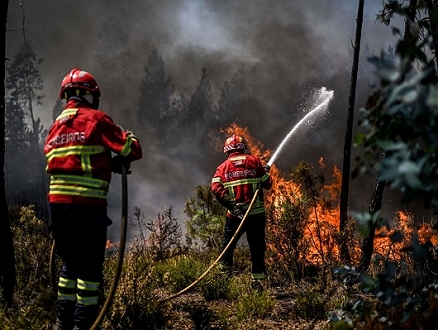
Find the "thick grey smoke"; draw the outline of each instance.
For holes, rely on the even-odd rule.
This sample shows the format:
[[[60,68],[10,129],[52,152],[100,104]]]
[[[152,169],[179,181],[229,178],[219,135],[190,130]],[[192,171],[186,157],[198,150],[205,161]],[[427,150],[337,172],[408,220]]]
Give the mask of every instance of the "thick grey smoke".
[[[99,82],[102,92],[101,107],[122,124],[129,122],[123,113],[138,107],[139,88],[149,52],[155,48],[165,61],[166,74],[171,76],[176,88],[175,96],[183,94],[190,99],[199,81],[202,67],[206,68],[216,102],[225,80],[229,79],[242,62],[257,81],[260,88],[259,95],[263,101],[258,103],[249,111],[241,113],[237,123],[249,127],[252,135],[270,149],[275,149],[294,124],[302,118],[305,99],[312,89],[324,87],[335,92],[328,118],[311,132],[292,141],[279,157],[277,165],[286,172],[301,159],[316,165],[318,158],[324,157],[328,165],[341,167],[345,120],[347,110],[357,9],[357,1],[333,0],[281,0],[269,1],[239,0],[203,1],[199,0],[123,1],[96,0],[92,1],[38,1],[10,1],[7,26],[6,56],[12,58],[23,43],[24,37],[30,42],[38,57],[45,59],[39,68],[45,87],[44,104],[36,110],[46,127],[51,125],[52,110],[57,98],[60,81],[71,68],[80,67],[93,73]],[[207,173],[199,171],[196,163],[184,163],[184,157],[164,158],[146,141],[142,141],[145,152],[144,160],[132,165],[134,173],[130,181],[130,206],[140,206],[148,219],[172,205],[177,218],[183,219],[182,208],[186,198],[192,195],[195,185],[208,184],[221,155],[211,163],[211,171]],[[376,15],[382,6],[382,0],[366,1],[362,39],[362,51],[367,47],[376,54],[396,43],[390,28],[375,22]],[[362,55],[358,82],[356,108],[360,107],[370,93],[368,83],[372,78],[372,69]],[[145,162],[162,162],[165,173],[147,173],[143,171]],[[175,141],[173,154],[192,152]],[[117,196],[120,185],[116,176],[113,189]],[[117,206],[111,206],[114,217],[118,217]],[[368,203],[368,197],[362,193],[362,202]],[[351,189],[354,197],[355,186],[353,181]]]

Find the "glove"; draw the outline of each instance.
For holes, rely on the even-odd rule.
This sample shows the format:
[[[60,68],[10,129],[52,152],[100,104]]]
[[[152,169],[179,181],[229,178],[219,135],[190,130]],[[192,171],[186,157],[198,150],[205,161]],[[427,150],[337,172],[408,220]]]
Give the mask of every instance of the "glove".
[[[270,169],[270,165],[267,165],[267,164],[263,166],[266,172],[269,173]]]
[[[219,201],[221,204],[229,210],[232,211],[234,207],[235,203],[234,199],[232,199],[229,195],[225,194],[224,194],[223,198],[220,200]]]
[[[245,203],[236,203],[233,208],[233,212],[232,212],[234,216],[241,220],[243,219],[248,207],[249,206]]]
[[[111,159],[111,172],[122,174],[122,167],[125,166],[127,174],[129,174],[132,172],[128,170],[131,168],[130,167],[130,163],[125,156],[117,155]]]

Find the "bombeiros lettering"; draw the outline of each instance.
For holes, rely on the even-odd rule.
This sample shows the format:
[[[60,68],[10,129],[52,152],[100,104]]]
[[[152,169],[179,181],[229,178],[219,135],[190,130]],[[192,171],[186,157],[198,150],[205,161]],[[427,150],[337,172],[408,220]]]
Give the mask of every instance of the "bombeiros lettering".
[[[225,173],[225,178],[228,179],[244,177],[256,176],[256,170],[254,169],[244,169],[246,170],[241,170]]]
[[[57,135],[51,139],[48,143],[49,147],[57,146],[65,144],[74,143],[81,143],[85,141],[85,132],[72,132],[74,133],[61,134]]]

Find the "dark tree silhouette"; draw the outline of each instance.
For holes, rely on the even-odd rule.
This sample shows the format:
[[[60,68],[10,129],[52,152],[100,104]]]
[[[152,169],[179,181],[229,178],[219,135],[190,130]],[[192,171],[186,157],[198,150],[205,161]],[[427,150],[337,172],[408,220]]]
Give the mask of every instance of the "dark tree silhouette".
[[[355,39],[353,47],[354,51],[350,83],[350,88],[345,132],[342,171],[342,179],[340,199],[340,234],[345,236],[341,238],[340,252],[342,260],[347,263],[350,262],[350,257],[348,245],[347,229],[349,220],[348,211],[349,186],[350,180],[350,170],[352,138],[352,132],[354,112],[356,93],[357,76],[359,64],[359,60],[361,36],[363,19],[364,0],[359,0],[356,24],[356,30]]]
[[[219,125],[228,125],[232,122],[236,121],[237,117],[238,108],[241,102],[247,94],[246,77],[246,70],[244,64],[240,64],[236,72],[232,77],[231,80],[226,80],[221,90],[220,98],[219,98],[216,111],[218,115]]]
[[[146,75],[144,78],[140,87],[140,93],[139,106],[137,114],[137,123],[140,129],[137,131],[145,131],[150,133],[150,136],[156,136],[158,132],[164,131],[162,128],[164,118],[168,116],[171,108],[171,100],[174,90],[174,86],[171,80],[171,77],[165,75],[165,67],[163,59],[158,53],[156,49],[153,49],[148,56],[147,64],[145,68]]]
[[[204,134],[206,130],[206,127],[211,127],[214,120],[212,95],[211,92],[211,85],[207,75],[207,71],[205,67],[203,67],[199,83],[196,88],[195,92],[192,96],[189,104],[188,111],[188,117],[185,119],[190,123],[190,127],[198,134]]]
[[[20,198],[13,203],[21,205],[35,204],[38,216],[45,218],[48,214],[46,197],[48,176],[45,170],[45,162],[41,147],[45,133],[40,120],[34,116],[34,107],[41,104],[43,83],[37,67],[43,60],[38,59],[29,42],[26,41],[14,57],[7,70],[8,74],[5,79],[7,95],[6,110],[6,119],[9,124],[15,124],[6,128],[6,161],[20,161],[25,154],[28,161],[21,163],[21,167],[5,173],[9,192]],[[14,172],[20,172],[14,175],[19,177],[19,181],[14,181],[9,177]],[[24,134],[15,134],[21,132]]]
[[[16,282],[15,261],[15,255],[10,225],[8,207],[6,202],[5,187],[5,181],[4,168],[2,171],[2,188],[4,199],[2,215],[0,222],[0,248],[2,258],[0,270],[0,289],[2,289],[3,297],[9,305],[12,303]],[[4,83],[5,79],[5,63],[1,70],[2,86],[1,90],[2,94],[0,107],[2,114],[1,126],[4,133],[5,129],[5,87]],[[8,7],[9,0],[3,2],[2,10],[3,14],[2,15],[4,23],[4,34],[6,40],[6,30]],[[5,145],[3,141],[3,165],[4,166]],[[3,60],[7,60],[5,55]],[[6,48],[6,42],[5,43],[5,50]]]
[[[64,107],[62,100],[58,98],[52,110],[52,118],[54,122],[56,119],[61,113],[63,111]]]
[[[374,244],[375,232],[377,223],[368,223],[368,230],[364,237],[362,244],[361,255],[358,270],[365,273],[368,269],[371,262],[371,258],[374,250]],[[369,212],[372,216],[381,210],[384,191],[386,184],[386,180],[379,180],[378,175],[377,175],[369,208]],[[418,40],[418,36],[413,36],[411,32],[412,25],[415,21],[415,17],[417,0],[411,0],[406,11],[404,38],[404,43],[416,43]],[[385,157],[386,152],[385,151],[381,157]],[[384,10],[383,8],[382,13],[383,15]],[[391,52],[390,56],[393,55]]]

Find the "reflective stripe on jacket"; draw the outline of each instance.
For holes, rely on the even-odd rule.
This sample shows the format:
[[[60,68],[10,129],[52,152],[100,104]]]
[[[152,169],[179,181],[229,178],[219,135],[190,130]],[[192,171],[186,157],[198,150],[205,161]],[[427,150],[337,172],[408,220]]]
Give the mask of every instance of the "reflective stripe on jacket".
[[[92,109],[72,100],[67,103],[66,108],[56,119],[49,131],[44,147],[44,151],[47,162],[46,170],[51,175],[49,193],[49,203],[73,203],[95,205],[106,205],[109,186],[111,179],[111,163],[112,153],[123,155],[130,161],[139,160],[142,156],[142,150],[138,141],[133,135],[114,123],[111,117],[102,111]]]
[[[223,199],[226,194],[237,203],[250,203],[259,184],[263,188],[254,202],[253,206],[249,214],[251,215],[265,213],[263,194],[263,189],[270,189],[272,185],[272,179],[263,166],[260,160],[256,157],[251,155],[236,152],[230,154],[226,160],[218,166],[212,179],[211,186],[213,192],[219,201]],[[228,211],[227,216],[232,217],[232,214]]]

